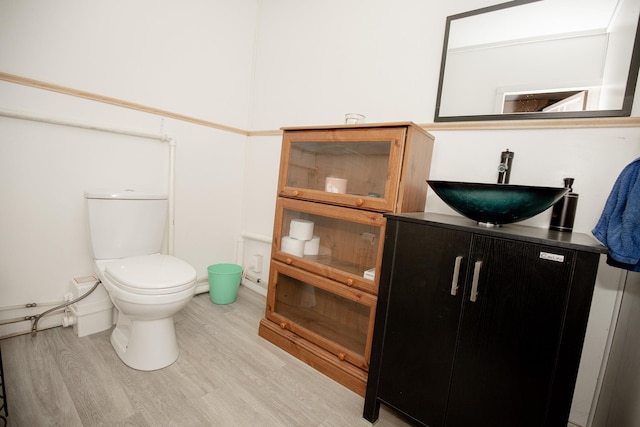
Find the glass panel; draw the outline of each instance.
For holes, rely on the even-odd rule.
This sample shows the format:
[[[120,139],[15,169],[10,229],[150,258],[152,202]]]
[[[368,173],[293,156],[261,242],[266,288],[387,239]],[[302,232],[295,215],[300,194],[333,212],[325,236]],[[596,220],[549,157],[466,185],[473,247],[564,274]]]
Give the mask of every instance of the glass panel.
[[[281,251],[295,255],[317,263],[338,269],[373,281],[375,273],[373,270],[377,263],[378,246],[380,237],[380,226],[364,224],[313,214],[283,209]]]
[[[287,186],[322,191],[372,197],[385,197],[385,188],[389,167],[389,158],[391,147],[391,142],[326,142],[291,142],[287,182]]]
[[[357,354],[364,356],[371,308],[334,294],[294,278],[279,273],[277,278],[275,312],[287,318],[298,325],[327,339]]]

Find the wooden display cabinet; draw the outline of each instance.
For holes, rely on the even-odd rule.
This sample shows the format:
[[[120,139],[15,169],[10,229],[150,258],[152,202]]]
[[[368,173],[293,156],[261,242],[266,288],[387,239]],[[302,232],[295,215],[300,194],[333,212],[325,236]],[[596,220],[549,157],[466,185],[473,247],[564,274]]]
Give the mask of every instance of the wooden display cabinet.
[[[383,213],[415,212],[424,210],[433,143],[433,137],[413,123],[401,123],[329,126],[313,128],[284,128],[274,228],[270,274],[265,318],[260,321],[259,334],[330,377],[363,396],[366,388],[378,290],[378,273],[381,264],[386,222]]]

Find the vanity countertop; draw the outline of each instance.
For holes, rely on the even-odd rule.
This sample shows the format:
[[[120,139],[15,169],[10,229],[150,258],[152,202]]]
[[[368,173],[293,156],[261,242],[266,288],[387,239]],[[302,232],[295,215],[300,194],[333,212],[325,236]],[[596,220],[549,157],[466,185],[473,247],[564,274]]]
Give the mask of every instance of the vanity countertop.
[[[508,237],[512,239],[555,246],[589,252],[605,254],[607,250],[598,240],[588,234],[573,232],[564,232],[516,224],[508,224],[491,227],[480,225],[474,221],[461,216],[422,212],[391,214],[385,214],[386,218],[418,223],[428,223],[447,228],[469,231],[474,233],[496,237]]]

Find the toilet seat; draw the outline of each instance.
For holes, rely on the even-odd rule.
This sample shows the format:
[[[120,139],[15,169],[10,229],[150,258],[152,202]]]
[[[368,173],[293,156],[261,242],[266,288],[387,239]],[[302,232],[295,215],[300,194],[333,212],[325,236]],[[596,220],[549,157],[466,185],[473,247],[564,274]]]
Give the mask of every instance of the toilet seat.
[[[184,291],[194,286],[196,278],[196,272],[194,268],[183,260],[169,255],[159,254],[125,258],[109,262],[105,267],[104,274],[112,285],[124,291],[140,295],[165,295]]]

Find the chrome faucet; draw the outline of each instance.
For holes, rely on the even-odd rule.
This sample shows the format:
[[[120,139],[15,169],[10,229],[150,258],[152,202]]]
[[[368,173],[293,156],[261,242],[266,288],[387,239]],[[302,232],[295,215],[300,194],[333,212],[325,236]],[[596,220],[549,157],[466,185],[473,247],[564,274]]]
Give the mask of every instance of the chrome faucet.
[[[498,167],[498,179],[497,184],[507,184],[509,183],[511,168],[512,170],[512,162],[514,157],[514,153],[509,151],[509,149],[507,149],[501,153],[501,158],[500,163]]]

